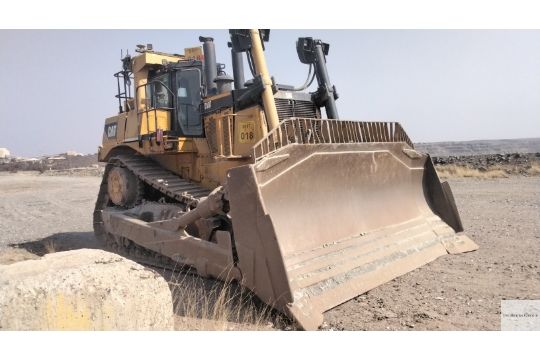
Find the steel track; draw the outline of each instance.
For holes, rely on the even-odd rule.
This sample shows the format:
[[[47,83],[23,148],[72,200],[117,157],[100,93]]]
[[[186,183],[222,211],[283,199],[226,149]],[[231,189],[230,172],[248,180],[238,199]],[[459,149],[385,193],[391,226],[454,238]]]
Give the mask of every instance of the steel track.
[[[131,171],[145,184],[157,190],[170,201],[186,208],[195,208],[202,198],[208,196],[210,190],[184,179],[162,167],[151,159],[142,156],[121,154],[111,158],[106,166],[100,187],[93,215],[93,225],[96,238],[107,248],[119,254],[141,263],[151,266],[173,270],[187,270],[186,266],[136,244],[127,238],[114,235],[106,232],[103,221],[102,212],[108,207],[117,207],[110,202],[107,191],[107,180],[109,171],[116,166],[125,167]]]

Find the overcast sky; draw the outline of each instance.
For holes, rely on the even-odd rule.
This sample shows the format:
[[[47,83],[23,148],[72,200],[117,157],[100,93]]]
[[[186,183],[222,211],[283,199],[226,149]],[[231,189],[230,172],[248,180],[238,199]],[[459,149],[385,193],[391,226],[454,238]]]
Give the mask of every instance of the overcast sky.
[[[270,72],[278,83],[297,85],[304,83],[308,67],[298,61],[294,43],[299,36],[314,36],[331,44],[327,60],[331,79],[340,94],[337,104],[341,119],[400,121],[414,142],[535,137],[540,137],[540,31],[532,30],[317,30],[272,30],[266,54]],[[155,50],[182,53],[184,48],[198,45],[198,35],[213,36],[216,41],[218,61],[226,64],[228,72],[232,73],[227,45],[228,34],[227,30],[107,30],[0,30],[0,147],[7,147],[14,155],[27,156],[58,153],[73,150],[85,153],[94,153],[101,141],[104,119],[117,113],[116,84],[112,74],[120,69],[120,49],[134,49],[136,44],[152,43]]]

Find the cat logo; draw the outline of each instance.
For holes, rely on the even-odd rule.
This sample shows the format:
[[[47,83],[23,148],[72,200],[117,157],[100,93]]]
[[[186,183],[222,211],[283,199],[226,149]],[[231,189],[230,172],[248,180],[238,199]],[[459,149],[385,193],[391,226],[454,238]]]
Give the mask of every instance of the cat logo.
[[[111,123],[105,125],[105,133],[107,137],[108,138],[116,138],[117,128],[117,123]]]

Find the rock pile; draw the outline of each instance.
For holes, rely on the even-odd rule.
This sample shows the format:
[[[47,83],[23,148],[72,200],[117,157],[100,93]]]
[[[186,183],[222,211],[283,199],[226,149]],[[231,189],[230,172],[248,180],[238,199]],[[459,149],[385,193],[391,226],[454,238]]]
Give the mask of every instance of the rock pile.
[[[527,166],[534,162],[540,162],[540,153],[525,154],[521,153],[512,153],[510,154],[473,155],[456,156],[432,157],[433,161],[435,165],[452,165],[465,166],[481,170],[490,167],[498,165]]]

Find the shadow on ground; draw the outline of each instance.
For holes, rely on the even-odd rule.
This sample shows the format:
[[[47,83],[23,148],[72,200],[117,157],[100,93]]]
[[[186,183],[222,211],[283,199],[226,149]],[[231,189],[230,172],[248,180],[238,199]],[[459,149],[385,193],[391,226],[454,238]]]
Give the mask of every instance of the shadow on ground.
[[[36,241],[27,242],[19,244],[10,245],[10,247],[15,248],[23,249],[38,256],[43,256],[50,253],[81,249],[85,248],[90,249],[102,249],[102,248],[95,237],[93,232],[66,232],[64,233],[57,233]]]

